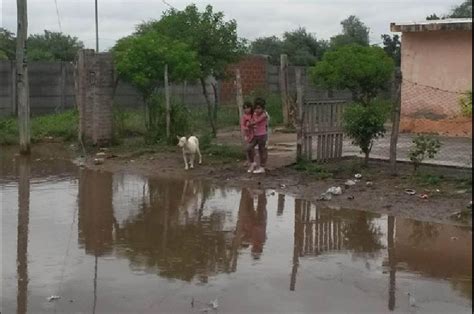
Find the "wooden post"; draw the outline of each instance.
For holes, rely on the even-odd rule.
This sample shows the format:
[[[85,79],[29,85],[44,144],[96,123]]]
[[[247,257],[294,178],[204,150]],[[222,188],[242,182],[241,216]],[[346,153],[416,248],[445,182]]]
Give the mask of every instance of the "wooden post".
[[[289,108],[288,99],[289,97],[288,92],[289,94],[288,87],[288,59],[287,55],[283,54],[280,57],[280,88],[282,105],[283,121],[285,126],[289,126]]]
[[[60,81],[60,103],[59,108],[60,106],[60,111],[63,112],[65,110],[66,106],[66,74],[67,66],[66,68],[67,63],[63,62],[61,62],[60,65],[61,70]]]
[[[303,136],[303,96],[304,90],[303,92],[302,75],[302,68],[296,68],[296,81],[297,103],[297,161],[300,161],[302,158],[303,148],[302,150]]]
[[[390,146],[390,166],[392,175],[397,175],[397,144],[398,140],[400,123],[401,107],[401,94],[402,78],[402,74],[400,70],[397,70],[395,74],[394,83],[395,94],[392,112],[392,126]]]
[[[243,109],[244,101],[242,87],[241,78],[240,69],[236,69],[236,101],[238,109],[239,117],[239,122],[243,115]]]
[[[166,135],[168,140],[170,139],[170,135],[171,117],[171,112],[170,95],[169,84],[168,69],[168,65],[165,65],[164,76],[165,92],[166,112]]]
[[[23,154],[30,154],[30,115],[29,92],[29,86],[26,53],[26,45],[28,24],[27,13],[27,0],[17,0],[17,29],[16,52],[16,62],[17,74],[16,78],[17,94],[17,103],[19,131],[20,153]]]
[[[18,166],[18,176],[19,180],[18,185],[18,213],[17,236],[17,281],[18,279],[17,288],[17,313],[28,313],[28,258],[29,226],[30,204],[30,185],[31,165],[29,156],[20,156]]]
[[[10,62],[11,66],[11,101],[12,111],[12,115],[18,115],[17,100],[16,81],[16,75],[17,77],[16,70],[16,65],[14,61],[12,61]]]

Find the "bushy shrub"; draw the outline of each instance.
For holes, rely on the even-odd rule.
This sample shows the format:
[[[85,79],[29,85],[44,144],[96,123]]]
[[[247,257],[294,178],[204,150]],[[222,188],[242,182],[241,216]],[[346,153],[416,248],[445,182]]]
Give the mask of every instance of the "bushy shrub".
[[[358,145],[365,156],[365,165],[368,165],[369,157],[373,144],[374,140],[378,138],[383,137],[386,132],[385,126],[384,125],[388,117],[389,110],[389,106],[382,102],[375,102],[370,105],[365,105],[357,103],[349,105],[344,112],[344,132],[353,140],[353,144]]]
[[[413,140],[413,145],[408,154],[408,156],[413,163],[414,167],[415,173],[419,167],[426,158],[433,159],[439,151],[441,144],[439,140],[430,136],[426,135],[418,134]]]
[[[471,117],[472,115],[472,90],[467,92],[460,98],[460,103],[462,115],[466,117]]]

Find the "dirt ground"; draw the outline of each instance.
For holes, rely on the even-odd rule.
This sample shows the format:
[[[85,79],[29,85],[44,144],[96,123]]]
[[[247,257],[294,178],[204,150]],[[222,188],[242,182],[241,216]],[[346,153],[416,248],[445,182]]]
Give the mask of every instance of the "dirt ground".
[[[359,160],[352,158],[323,166],[331,176],[323,179],[317,174],[305,171],[298,171],[291,166],[292,160],[284,148],[269,150],[269,171],[263,175],[247,174],[243,160],[224,161],[214,156],[203,156],[203,164],[185,172],[181,154],[177,148],[169,152],[148,152],[138,156],[132,153],[117,153],[112,150],[113,156],[100,165],[94,165],[94,155],[88,157],[85,163],[86,167],[103,171],[135,173],[155,177],[173,177],[210,180],[219,184],[240,187],[256,187],[273,190],[280,193],[315,202],[323,208],[361,210],[425,221],[471,225],[470,215],[461,221],[451,216],[456,213],[469,211],[468,207],[472,197],[472,174],[470,170],[437,166],[425,167],[422,172],[429,176],[434,176],[441,179],[433,183],[422,182],[413,178],[411,165],[399,164],[400,175],[396,177],[390,176],[386,162],[373,161],[368,169],[361,169]],[[320,195],[333,186],[343,187],[343,195],[334,196],[331,201],[319,201]],[[344,184],[348,179],[354,179],[354,175],[360,172],[364,177],[354,186],[346,188]],[[416,189],[416,195],[408,195],[405,189]],[[422,194],[427,194],[427,199],[420,198]]]

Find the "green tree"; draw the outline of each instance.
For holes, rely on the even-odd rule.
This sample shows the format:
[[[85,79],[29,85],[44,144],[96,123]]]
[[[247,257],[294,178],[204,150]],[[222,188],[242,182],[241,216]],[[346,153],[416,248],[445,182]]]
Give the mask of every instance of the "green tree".
[[[77,55],[78,51],[84,47],[83,43],[76,37],[57,32],[53,32],[45,30],[43,34],[36,34],[29,36],[27,43],[28,51],[27,51],[29,60],[36,61],[36,60],[51,61],[73,61]]]
[[[401,44],[399,35],[394,35],[393,37],[387,34],[383,34],[381,37],[383,40],[384,48],[383,48],[386,53],[394,60],[396,66],[400,66],[401,64]]]
[[[4,28],[0,28],[0,60],[13,60],[15,59],[16,49],[16,41],[15,37],[13,33]]]
[[[388,115],[387,105],[376,100],[378,93],[386,88],[394,70],[394,61],[385,52],[382,48],[373,46],[348,45],[340,47],[326,53],[323,58],[311,71],[311,75],[315,83],[331,88],[342,89],[349,89],[352,93],[355,103],[346,109],[344,116],[344,128],[347,135],[352,139],[354,144],[358,145],[365,156],[365,164],[368,165],[369,157],[374,140],[384,135],[386,131],[384,125]]]
[[[465,0],[464,2],[457,6],[453,8],[449,16],[451,18],[472,18],[472,0]]]
[[[283,43],[281,39],[275,36],[268,37],[264,37],[258,38],[250,43],[250,49],[251,53],[256,54],[261,54],[269,56],[269,61],[271,64],[278,65],[280,62],[280,56],[283,51]]]
[[[441,17],[434,13],[429,16],[427,16],[426,20],[437,20],[451,18],[472,18],[472,0],[465,0],[465,1],[458,5],[452,8],[452,9],[449,14],[446,14],[442,16]]]
[[[161,34],[181,41],[187,44],[190,49],[196,52],[197,57],[200,67],[198,76],[201,83],[202,90],[206,100],[208,108],[208,116],[213,136],[215,136],[217,132],[214,112],[207,88],[206,83],[206,79],[211,76],[218,78],[226,77],[226,72],[229,64],[236,62],[245,50],[245,42],[237,37],[237,24],[235,20],[225,21],[223,12],[214,12],[212,6],[208,5],[203,12],[199,11],[196,5],[193,4],[188,6],[182,11],[172,9],[165,12],[160,20],[148,22],[139,26],[139,32],[145,32],[152,29]]]
[[[169,71],[169,76],[171,81],[179,81],[187,79],[196,79],[199,74],[199,65],[196,53],[186,44],[180,41],[168,38],[152,30],[151,30],[120,39],[112,50],[116,67],[120,77],[128,81],[138,89],[142,94],[147,110],[146,126],[149,131],[154,131],[155,126],[160,123],[155,119],[158,113],[156,106],[157,102],[156,91],[164,79],[164,73],[165,65],[168,65]]]
[[[341,46],[353,44],[358,44],[364,46],[368,46],[370,41],[369,40],[369,29],[357,16],[351,15],[346,20],[341,21],[342,28],[342,33],[331,38],[330,45],[333,49]]]
[[[313,65],[316,61],[321,59],[327,49],[328,44],[324,41],[318,41],[316,37],[307,32],[305,28],[299,28],[290,32],[285,32],[283,36],[283,43],[282,47],[283,53],[288,54],[289,62],[294,65],[306,66]]]

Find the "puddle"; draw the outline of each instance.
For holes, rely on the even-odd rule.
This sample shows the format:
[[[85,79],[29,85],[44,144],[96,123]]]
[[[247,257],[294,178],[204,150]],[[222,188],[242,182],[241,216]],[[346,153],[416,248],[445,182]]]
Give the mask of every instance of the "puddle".
[[[230,313],[404,313],[412,311],[419,313],[472,313],[472,234],[470,228],[433,224],[357,211],[321,209],[314,204],[270,191],[224,188],[201,181],[159,180],[127,174],[113,174],[79,169],[65,161],[17,159],[16,164],[1,169],[17,169],[1,176],[2,274],[2,313],[199,313],[211,301],[217,299],[219,307],[215,312]],[[416,307],[410,309],[408,292],[416,297]],[[61,296],[59,300],[47,301],[50,296]]]

